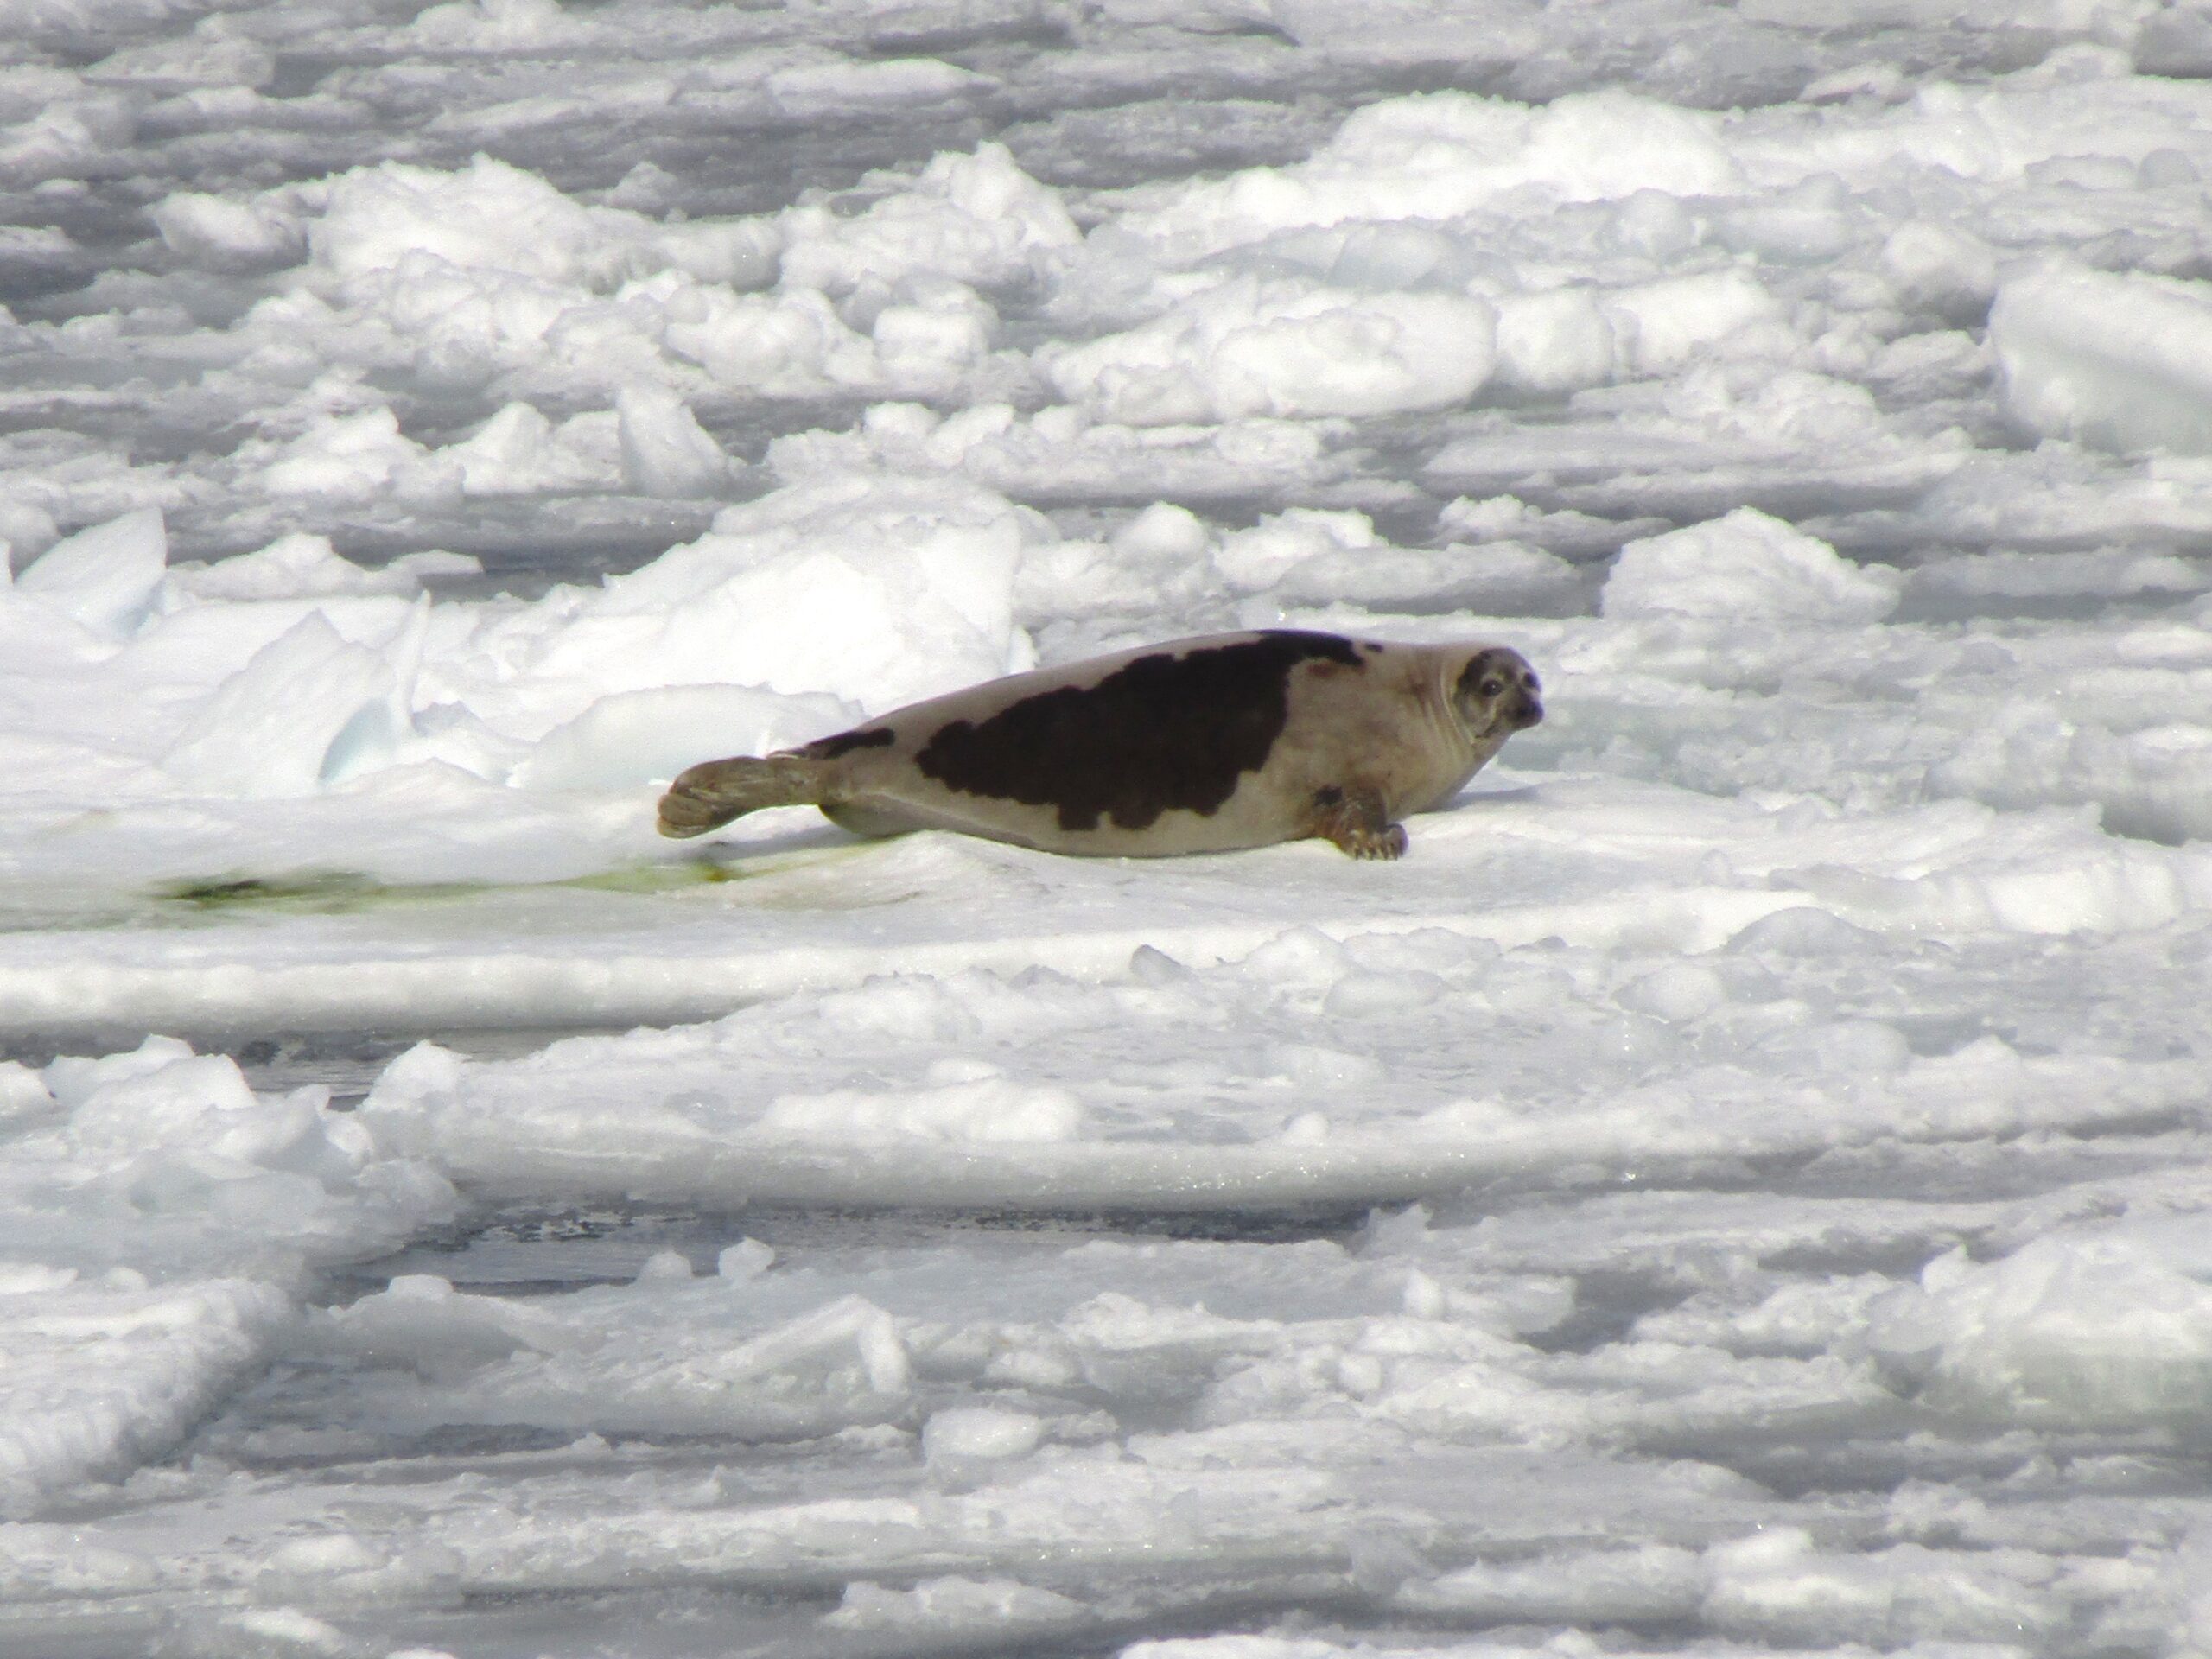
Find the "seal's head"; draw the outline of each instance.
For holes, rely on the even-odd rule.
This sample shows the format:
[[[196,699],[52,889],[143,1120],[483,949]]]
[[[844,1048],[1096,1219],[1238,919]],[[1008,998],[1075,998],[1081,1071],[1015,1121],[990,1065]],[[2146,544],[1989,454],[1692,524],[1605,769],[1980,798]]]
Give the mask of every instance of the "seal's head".
[[[1543,716],[1539,678],[1523,657],[1508,647],[1491,645],[1475,649],[1451,684],[1451,702],[1455,713],[1471,738],[1480,741],[1503,736],[1537,725]]]

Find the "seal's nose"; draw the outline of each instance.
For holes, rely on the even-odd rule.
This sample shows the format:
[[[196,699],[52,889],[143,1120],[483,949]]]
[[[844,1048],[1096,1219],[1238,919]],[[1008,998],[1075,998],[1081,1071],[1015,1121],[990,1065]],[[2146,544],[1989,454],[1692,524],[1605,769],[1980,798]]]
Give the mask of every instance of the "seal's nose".
[[[1511,712],[1511,717],[1515,729],[1526,729],[1541,723],[1544,716],[1542,704],[1536,696],[1524,690],[1518,694]]]

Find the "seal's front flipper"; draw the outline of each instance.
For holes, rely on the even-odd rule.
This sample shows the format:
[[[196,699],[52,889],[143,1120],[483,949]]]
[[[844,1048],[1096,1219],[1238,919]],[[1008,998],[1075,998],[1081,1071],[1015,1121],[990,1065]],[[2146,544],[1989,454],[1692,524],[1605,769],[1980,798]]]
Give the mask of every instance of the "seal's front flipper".
[[[1359,859],[1395,860],[1405,854],[1408,840],[1402,826],[1389,823],[1382,794],[1371,787],[1339,788],[1332,785],[1316,791],[1307,835],[1329,840],[1349,855]]]
[[[658,829],[664,836],[687,838],[706,833],[750,812],[771,806],[818,804],[820,793],[817,764],[796,754],[780,753],[764,757],[734,757],[702,763],[681,772],[658,803]]]

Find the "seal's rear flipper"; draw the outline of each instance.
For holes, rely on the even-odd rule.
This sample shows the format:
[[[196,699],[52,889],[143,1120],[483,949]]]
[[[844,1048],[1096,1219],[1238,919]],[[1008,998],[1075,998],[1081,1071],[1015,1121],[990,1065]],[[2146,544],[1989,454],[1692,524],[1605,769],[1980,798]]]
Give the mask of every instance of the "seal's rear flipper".
[[[791,753],[764,757],[734,757],[696,765],[679,775],[659,801],[658,827],[663,836],[677,838],[696,836],[718,828],[747,813],[771,806],[819,804],[819,787],[815,764]]]

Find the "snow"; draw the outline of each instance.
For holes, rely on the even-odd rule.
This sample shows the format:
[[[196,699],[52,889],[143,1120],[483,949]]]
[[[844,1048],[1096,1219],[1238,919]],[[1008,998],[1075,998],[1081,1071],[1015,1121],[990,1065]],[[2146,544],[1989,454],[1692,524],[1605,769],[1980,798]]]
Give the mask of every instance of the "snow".
[[[1647,190],[1675,198],[1731,194],[1742,181],[1710,120],[1656,101],[1611,89],[1571,96],[1540,109],[1452,91],[1383,101],[1356,113],[1312,156],[1287,168],[1257,168],[1174,193],[1170,206],[1135,217],[1129,227],[1139,234],[1209,251],[1260,240],[1271,232],[1297,226],[1337,225],[1350,219],[1445,220],[1465,214],[1516,190],[1538,190],[1559,202],[1616,200]]]
[[[1364,416],[1460,406],[1487,379],[1492,365],[1495,315],[1479,298],[1403,293],[1364,296],[1300,284],[1262,284],[1249,277],[1209,290],[1169,316],[1125,334],[1093,340],[1049,358],[1045,365],[1056,390],[1068,401],[1087,404],[1103,418],[1141,426],[1217,422],[1250,416]]]
[[[2212,1641],[2212,1311],[2204,988],[2212,969],[2212,23],[2151,0],[1607,5],[831,0],[817,7],[0,0],[0,1654],[493,1656],[1085,1652],[1148,1659],[1825,1654],[2183,1659]],[[1382,865],[1312,842],[1185,861],[1076,861],[938,834],[864,843],[794,808],[677,847],[652,831],[658,788],[696,760],[791,746],[989,677],[1204,631],[1281,625],[1512,645],[1544,676],[1548,715]]]
[[[2212,391],[2195,372],[2212,338],[2212,290],[2202,283],[2171,282],[2053,265],[2024,273],[2000,287],[1990,318],[1991,336],[2003,370],[2005,406],[2014,418],[2037,435],[2065,437],[2103,447],[2201,454],[2212,445]]]
[[[1742,508],[1719,520],[1629,543],[1621,550],[1600,594],[1600,613],[1611,620],[1676,616],[1847,624],[1876,622],[1896,608],[1902,582],[1897,572],[1853,564],[1821,541],[1753,508]]]
[[[123,635],[144,618],[166,565],[166,540],[160,512],[143,508],[70,537],[46,549],[14,584],[16,593],[42,602],[96,635]]]

